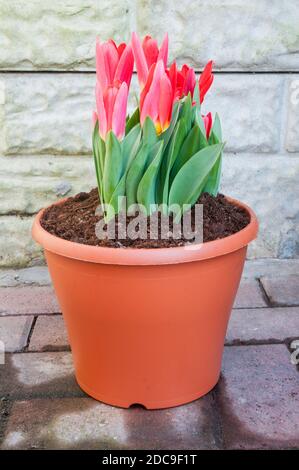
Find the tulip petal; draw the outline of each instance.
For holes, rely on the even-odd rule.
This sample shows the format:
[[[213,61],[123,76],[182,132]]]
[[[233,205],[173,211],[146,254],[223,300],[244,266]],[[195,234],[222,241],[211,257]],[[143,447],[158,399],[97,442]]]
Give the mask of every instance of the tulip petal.
[[[199,85],[200,103],[202,103],[206,94],[213,82],[214,77],[212,73],[212,71],[213,61],[209,61],[206,65],[203,71],[200,76],[199,81]]]
[[[126,82],[129,88],[132,76],[134,64],[134,58],[131,45],[130,44],[125,47],[125,48],[119,60],[118,64],[116,68],[114,79],[117,83],[117,81],[121,82],[119,83]]]
[[[99,40],[97,40],[96,45],[96,73],[98,82],[102,89],[103,91],[108,85],[108,81],[107,77],[105,61],[103,47]]]
[[[164,65],[161,59],[156,65],[154,70],[152,82],[149,91],[145,97],[142,109],[140,119],[142,125],[146,117],[149,116],[154,122],[158,119],[159,111],[159,104],[160,86],[160,82],[162,75],[164,72]]]
[[[136,66],[138,78],[139,83],[142,88],[145,84],[147,79],[148,72],[148,68],[145,56],[139,39],[136,33],[134,31],[132,34],[132,45]]]
[[[149,36],[145,36],[145,37],[143,41],[142,46],[147,63],[148,68],[150,68],[152,64],[156,63],[157,61],[158,56],[159,52],[157,41],[151,38],[153,37]]]
[[[164,64],[165,69],[167,67],[168,55],[168,34],[166,33],[163,40],[158,56],[157,61],[158,61],[162,59]]]
[[[205,126],[206,134],[207,139],[209,139],[210,133],[212,126],[212,115],[210,111],[206,116],[203,116],[204,126]]]
[[[105,139],[107,131],[107,120],[102,91],[101,86],[97,80],[96,85],[96,101],[97,113],[99,124],[99,131],[102,138]]]
[[[150,69],[148,75],[146,82],[143,89],[142,90],[140,96],[140,110],[142,110],[143,106],[144,100],[147,94],[148,93],[152,82],[156,64],[153,64]]]
[[[103,45],[103,49],[105,62],[106,75],[107,74],[108,85],[112,85],[114,80],[115,71],[119,60],[118,53],[115,43],[111,40],[108,41],[108,42]]]
[[[123,137],[125,131],[126,115],[127,111],[128,89],[126,82],[123,82],[119,89],[115,100],[112,118],[112,129],[116,136],[120,139]]]
[[[109,86],[105,91],[104,95],[103,96],[107,120],[107,131],[111,130],[112,126],[112,119],[114,107],[115,102],[119,87]]]
[[[173,90],[170,81],[165,72],[161,77],[160,84],[160,88],[159,111],[159,119],[162,131],[164,131],[169,125],[171,117],[173,102]]]
[[[92,124],[94,128],[98,120],[98,116],[96,111],[93,111],[92,114]]]

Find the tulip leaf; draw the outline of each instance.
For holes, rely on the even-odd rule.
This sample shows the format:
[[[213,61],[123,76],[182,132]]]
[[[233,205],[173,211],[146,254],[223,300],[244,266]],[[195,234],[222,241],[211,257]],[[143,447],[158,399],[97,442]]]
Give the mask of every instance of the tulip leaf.
[[[163,154],[163,146],[164,144],[163,141],[154,145],[153,149],[149,150],[155,155],[151,162],[144,174],[139,184],[137,192],[137,198],[138,204],[142,204],[145,208],[148,215],[154,210],[151,206],[156,204],[156,187],[157,177],[161,162]]]
[[[131,116],[130,115],[126,122],[125,134],[128,134],[132,128],[139,124],[140,120],[140,114],[139,107],[137,107]]]
[[[128,170],[126,180],[126,188],[127,206],[128,208],[132,205],[137,203],[137,192],[138,186],[143,174],[144,174],[144,170],[148,156],[149,150],[148,145],[145,144],[139,149],[137,154],[133,160]]]
[[[109,202],[109,206],[112,206],[107,208],[106,219],[108,222],[114,215],[119,213],[121,209],[121,207],[119,207],[119,198],[123,196],[125,196],[126,182],[126,174],[124,174],[121,178],[115,189]]]
[[[176,101],[173,108],[172,115],[169,127],[160,135],[160,138],[163,139],[165,149],[170,140],[175,128],[179,115],[180,107],[180,103]]]
[[[143,142],[150,147],[151,147],[158,142],[158,138],[155,126],[153,122],[150,117],[146,116],[143,126]]]
[[[188,133],[192,126],[193,122],[193,110],[191,94],[189,93],[188,95],[183,101],[181,108],[180,117],[184,119],[186,124],[187,129]]]
[[[115,135],[113,131],[109,131],[106,137],[106,149],[104,169],[103,176],[103,190],[104,202],[107,203],[109,202],[118,183],[121,177],[123,165],[121,147],[120,143]]]
[[[202,115],[200,109],[201,108],[196,108],[195,116],[195,120],[201,130],[202,133],[205,137],[206,135],[206,131]]]
[[[140,124],[135,125],[130,131],[124,138],[122,142],[122,148],[123,170],[123,174],[128,169],[132,161],[136,155],[140,144],[141,136],[141,128]]]
[[[218,194],[220,182],[222,166],[222,152],[221,152],[215,164],[209,174],[206,184],[204,188],[204,192],[207,192],[214,196]],[[221,142],[222,138],[222,133],[220,120],[218,114],[216,113],[213,125],[209,139],[209,144],[212,145]]]
[[[214,165],[219,157],[223,147],[223,144],[217,144],[215,145],[209,146],[199,151],[188,160],[182,167],[176,176],[171,187],[169,197],[169,205],[176,204],[180,206],[182,211],[184,203],[192,205],[195,203],[202,192],[209,174]]]
[[[166,159],[162,163],[165,169],[163,173],[161,173],[161,178],[163,187],[162,200],[163,204],[167,204],[168,202],[169,189],[170,177],[170,173],[176,159],[180,151],[183,142],[186,136],[187,132],[186,124],[184,119],[179,119],[181,120],[177,123],[175,131],[170,143],[169,148]]]
[[[191,130],[189,132],[181,147],[178,155],[173,165],[171,173],[171,180],[173,180],[175,176],[184,164],[196,153],[200,150],[208,145],[208,143],[205,136],[202,132],[199,126],[195,123]]]
[[[195,101],[196,105],[196,109],[198,109],[200,113],[201,104],[200,106],[200,102],[199,85],[197,81],[195,88],[194,87],[193,97],[193,101]]]

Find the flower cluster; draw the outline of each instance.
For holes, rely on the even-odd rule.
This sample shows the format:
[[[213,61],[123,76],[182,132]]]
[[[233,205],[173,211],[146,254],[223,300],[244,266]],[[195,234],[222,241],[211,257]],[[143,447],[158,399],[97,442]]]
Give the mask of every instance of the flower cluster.
[[[93,149],[100,200],[103,204],[112,206],[116,214],[119,210],[118,199],[124,195],[127,199],[127,207],[138,204],[146,208],[148,215],[162,204],[167,207],[170,213],[173,205],[181,208],[181,214],[187,205],[193,205],[203,191],[216,195],[218,191],[221,169],[222,151],[223,147],[220,122],[217,113],[213,121],[211,113],[202,116],[201,105],[213,81],[212,60],[207,64],[197,81],[194,69],[185,64],[179,69],[174,61],[168,68],[168,37],[166,33],[160,49],[156,40],[147,35],[142,42],[134,32],[130,44],[121,43],[118,47],[112,39],[104,43],[96,42],[96,110],[93,114],[94,129],[93,136]],[[131,115],[127,116],[128,95],[135,62],[140,91],[138,106]]]

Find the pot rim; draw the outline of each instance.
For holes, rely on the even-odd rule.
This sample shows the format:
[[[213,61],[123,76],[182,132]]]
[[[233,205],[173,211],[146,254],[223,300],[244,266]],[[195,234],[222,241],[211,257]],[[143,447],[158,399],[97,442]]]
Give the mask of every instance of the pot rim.
[[[250,222],[245,228],[234,234],[224,238],[199,244],[165,248],[121,248],[92,246],[66,240],[51,234],[44,229],[40,224],[40,220],[46,208],[41,209],[35,217],[32,228],[32,237],[37,242],[47,251],[69,258],[86,262],[117,265],[160,265],[175,264],[209,259],[236,251],[240,249],[256,238],[258,231],[258,221],[256,215],[250,207],[243,203],[235,199],[225,196],[228,201],[246,210],[250,217]],[[64,198],[47,207],[62,203],[69,198]]]

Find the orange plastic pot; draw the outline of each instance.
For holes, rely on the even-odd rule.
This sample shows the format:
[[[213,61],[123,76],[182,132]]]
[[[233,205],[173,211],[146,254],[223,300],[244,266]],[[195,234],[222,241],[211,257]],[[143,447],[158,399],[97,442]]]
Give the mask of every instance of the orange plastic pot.
[[[210,391],[217,383],[220,373],[223,348],[228,321],[242,273],[248,243],[256,237],[258,228],[257,219],[252,210],[237,201],[233,201],[248,211],[251,219],[249,225],[239,232],[226,238],[191,247],[147,249],[104,248],[84,245],[64,240],[50,234],[41,227],[40,222],[43,210],[36,216],[33,227],[33,236],[44,248],[49,269],[66,324],[73,356],[77,381],[82,389],[97,400],[113,405],[128,407],[138,403],[149,409],[171,407],[195,400]]]

